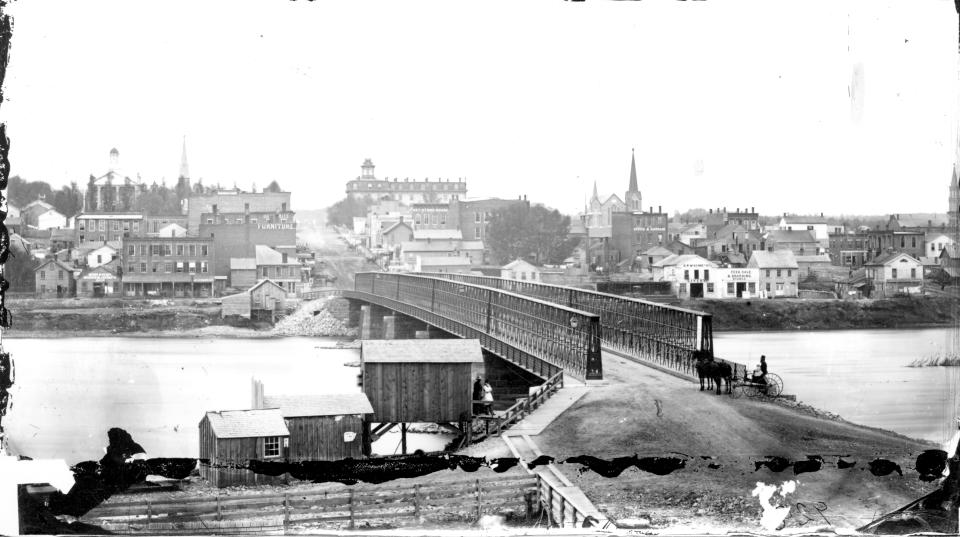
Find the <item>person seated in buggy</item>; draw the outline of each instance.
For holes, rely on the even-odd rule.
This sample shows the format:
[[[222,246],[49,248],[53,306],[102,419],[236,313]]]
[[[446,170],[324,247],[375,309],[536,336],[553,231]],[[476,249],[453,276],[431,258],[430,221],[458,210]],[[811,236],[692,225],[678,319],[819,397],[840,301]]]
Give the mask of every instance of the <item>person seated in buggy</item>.
[[[759,384],[766,385],[767,365],[765,359],[765,355],[761,355],[760,362],[756,367],[753,372],[752,378],[752,382]]]

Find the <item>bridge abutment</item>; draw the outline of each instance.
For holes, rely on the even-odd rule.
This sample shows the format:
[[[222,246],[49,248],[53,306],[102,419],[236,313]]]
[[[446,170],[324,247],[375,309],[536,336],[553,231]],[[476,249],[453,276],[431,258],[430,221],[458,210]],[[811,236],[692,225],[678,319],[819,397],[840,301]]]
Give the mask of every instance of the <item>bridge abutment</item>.
[[[387,308],[373,304],[361,305],[361,314],[360,325],[361,339],[383,339],[384,317],[389,315],[391,311]]]

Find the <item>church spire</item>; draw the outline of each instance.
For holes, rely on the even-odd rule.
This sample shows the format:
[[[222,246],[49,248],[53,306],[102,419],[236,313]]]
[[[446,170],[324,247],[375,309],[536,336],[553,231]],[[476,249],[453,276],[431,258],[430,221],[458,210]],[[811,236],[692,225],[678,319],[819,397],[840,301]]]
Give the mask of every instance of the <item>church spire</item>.
[[[185,178],[189,178],[189,172],[187,158],[186,145],[185,136],[184,134],[183,141],[181,161],[179,177]]]
[[[591,199],[591,202],[595,200],[599,201],[599,198],[597,188],[596,180],[595,179],[593,187],[593,191]]]
[[[639,192],[636,168],[634,151],[635,150],[631,149],[631,161],[630,180],[629,185],[628,192]]]

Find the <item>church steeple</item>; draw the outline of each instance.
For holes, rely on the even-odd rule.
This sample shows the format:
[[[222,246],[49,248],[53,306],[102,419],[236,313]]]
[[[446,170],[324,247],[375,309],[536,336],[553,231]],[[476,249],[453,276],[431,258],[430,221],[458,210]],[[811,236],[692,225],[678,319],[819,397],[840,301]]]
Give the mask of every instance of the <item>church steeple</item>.
[[[632,148],[631,153],[631,163],[629,187],[625,195],[624,201],[626,204],[629,211],[642,211],[642,197],[638,187],[637,175],[634,151]]]
[[[596,200],[597,201],[599,202],[599,199],[596,181],[595,179],[593,186],[593,191],[592,196],[590,201],[592,202]]]
[[[189,178],[189,172],[187,158],[186,146],[185,135],[183,138],[182,152],[179,177],[185,178]]]

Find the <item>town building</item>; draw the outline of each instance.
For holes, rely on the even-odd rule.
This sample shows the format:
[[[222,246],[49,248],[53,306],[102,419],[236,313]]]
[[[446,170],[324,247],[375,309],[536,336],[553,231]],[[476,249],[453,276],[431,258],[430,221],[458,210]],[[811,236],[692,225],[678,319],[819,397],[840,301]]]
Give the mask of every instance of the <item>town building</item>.
[[[230,265],[229,281],[232,288],[241,289],[246,289],[253,286],[257,283],[257,267],[255,258],[230,258]]]
[[[735,211],[729,212],[726,207],[708,209],[708,213],[702,217],[701,223],[706,227],[705,237],[712,236],[716,231],[725,226],[732,225],[737,225],[749,230],[760,230],[759,215],[752,206],[749,211],[737,207]]]
[[[103,246],[93,249],[86,253],[85,258],[85,266],[88,268],[95,268],[109,263],[118,257],[118,248],[108,244],[104,244]]]
[[[216,256],[213,239],[204,237],[132,237],[124,240],[122,249],[123,287],[125,296],[208,297],[214,296],[214,271]]]
[[[183,230],[185,235],[188,227],[188,219],[187,215],[179,214],[170,214],[166,215],[144,215],[144,222],[145,226],[142,232],[144,236],[170,236],[169,231],[165,234],[164,230],[174,226]]]
[[[668,227],[669,215],[663,212],[659,207],[656,213],[651,206],[649,212],[616,212],[612,214],[611,239],[613,246],[619,253],[618,262],[629,260],[631,263],[644,251],[654,246],[663,246],[668,240]]]
[[[202,224],[212,225],[249,223],[261,225],[271,224],[276,225],[283,223],[293,226],[294,214],[291,207],[290,192],[244,192],[237,189],[220,190],[213,194],[208,194],[191,196],[187,201],[187,228],[190,233],[198,233]]]
[[[456,181],[444,180],[431,181],[427,178],[423,181],[410,180],[406,178],[402,181],[396,178],[377,179],[374,173],[375,166],[368,157],[361,166],[361,176],[346,183],[346,194],[356,199],[369,198],[376,200],[389,199],[409,205],[417,203],[447,203],[451,200],[465,198],[467,190],[466,182],[460,178]]]
[[[73,266],[56,259],[51,259],[44,262],[34,269],[35,277],[35,290],[37,298],[62,298],[74,296],[76,292],[76,283]]]
[[[460,230],[464,240],[480,240],[486,242],[486,236],[489,224],[495,215],[499,214],[514,206],[521,205],[529,207],[529,203],[524,196],[515,200],[511,199],[490,198],[484,199],[462,200],[458,199],[455,203],[450,204],[448,223],[448,228]]]
[[[864,266],[867,278],[872,281],[874,292],[873,296],[877,298],[890,297],[903,294],[918,294],[922,292],[923,284],[923,266],[918,259],[906,253],[893,251],[879,256],[867,262]]]
[[[640,254],[639,258],[638,268],[646,269],[652,271],[652,266],[658,262],[671,256],[675,253],[662,246],[654,246],[645,251]]]
[[[237,316],[257,321],[275,322],[278,317],[286,312],[286,302],[287,292],[286,288],[268,279],[262,279],[246,290],[239,293],[222,297],[221,317]]]
[[[706,239],[707,235],[706,225],[700,222],[694,223],[669,223],[668,228],[669,239],[679,241],[689,245],[694,245],[696,241]]]
[[[954,244],[946,247],[940,252],[939,265],[949,277],[955,281],[960,278],[960,246]]]
[[[540,281],[541,270],[533,264],[521,259],[517,259],[505,265],[501,269],[500,277],[506,279],[526,281]]]
[[[783,250],[790,250],[795,256],[810,255],[821,253],[821,249],[820,242],[814,237],[813,232],[806,230],[771,230],[765,233],[764,239],[766,250],[770,251]]]
[[[61,229],[69,227],[67,217],[60,213],[50,204],[41,199],[32,202],[21,209],[20,216],[21,220],[24,225],[31,226],[40,230]]]
[[[811,276],[819,277],[829,272],[832,263],[829,254],[818,254],[812,255],[795,256],[798,265],[799,277],[803,278]]]
[[[456,203],[456,200],[449,203],[424,203],[412,204],[411,209],[412,221],[417,230],[434,229],[447,229],[451,203]]]
[[[69,249],[74,247],[76,243],[76,237],[75,230],[67,228],[68,229],[50,229],[50,247],[53,252]],[[9,231],[13,234],[13,229]]]
[[[83,213],[97,213],[130,212],[135,210],[143,186],[139,178],[134,179],[126,175],[121,171],[119,163],[119,153],[115,147],[110,152],[110,163],[107,172],[97,177],[91,175],[84,194],[84,202]]]
[[[932,257],[939,257],[941,251],[948,246],[958,243],[956,241],[950,232],[935,231],[925,233],[925,256]]]
[[[663,259],[653,264],[653,272],[654,280],[670,281],[673,292],[678,298],[703,298],[708,289],[708,284],[712,287],[716,280],[711,280],[710,271],[719,268],[716,264],[706,259],[696,255],[674,255]]]
[[[141,237],[145,234],[143,213],[127,212],[118,212],[114,213],[100,212],[93,213],[83,212],[75,218],[76,232],[76,244],[81,247],[91,247],[108,242],[119,242],[125,237]]]
[[[404,242],[409,242],[414,237],[414,229],[408,224],[402,220],[397,222],[382,232],[382,247],[388,249],[393,249],[400,246]]]
[[[869,232],[858,230],[848,230],[840,233],[833,232],[828,234],[829,240],[829,254],[833,265],[850,267],[854,268],[862,267],[866,260],[872,258],[870,245],[872,236]]]
[[[83,298],[94,298],[117,297],[121,296],[121,272],[119,259],[115,259],[110,262],[93,268],[84,268],[77,277],[76,296]]]
[[[200,475],[213,486],[221,488],[232,486],[255,485],[274,485],[287,482],[288,474],[273,476],[245,469],[251,460],[281,462],[288,455],[290,433],[279,408],[206,412],[199,424],[199,445]]]
[[[613,213],[626,211],[627,207],[624,201],[619,198],[616,194],[611,194],[603,201],[599,198],[596,182],[594,182],[593,192],[586,212],[584,222],[587,228],[607,227],[612,225]]]
[[[823,249],[829,248],[829,235],[831,227],[821,213],[820,217],[814,216],[809,216],[787,215],[782,216],[777,227],[781,230],[788,231],[810,231],[816,241],[822,244]]]
[[[794,254],[791,250],[784,249],[771,251],[755,250],[747,263],[747,268],[759,269],[759,295],[764,298],[785,297],[797,297],[799,293],[799,267]],[[805,233],[809,235],[808,231],[788,231],[784,233]]]
[[[763,237],[758,230],[747,229],[741,225],[732,223],[723,226],[715,231],[707,238],[696,242],[693,246],[697,254],[711,260],[717,260],[719,256],[726,254],[739,254],[747,260],[754,250],[765,249],[766,243]]]
[[[295,295],[300,289],[302,282],[301,265],[295,256],[285,251],[278,251],[265,245],[255,245],[255,259],[258,278],[268,278],[286,290],[289,295]]]

